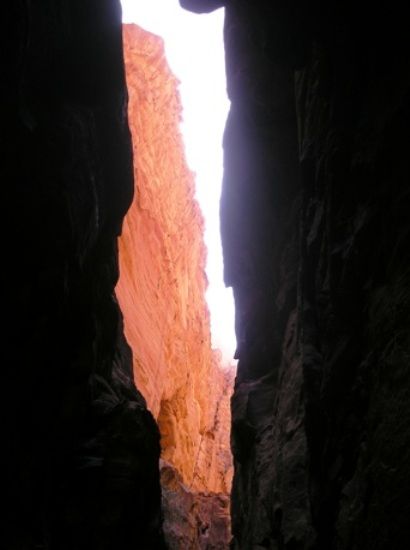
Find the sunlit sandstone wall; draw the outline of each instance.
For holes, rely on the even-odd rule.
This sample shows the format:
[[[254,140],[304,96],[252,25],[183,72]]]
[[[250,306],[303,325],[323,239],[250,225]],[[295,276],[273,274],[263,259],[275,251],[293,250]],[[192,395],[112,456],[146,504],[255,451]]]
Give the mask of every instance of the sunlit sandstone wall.
[[[162,458],[178,470],[185,485],[196,491],[229,492],[232,470],[229,443],[230,412],[229,405],[232,383],[232,373],[221,370],[219,352],[211,350],[209,315],[204,296],[207,283],[204,269],[206,253],[203,241],[203,219],[194,196],[194,176],[187,166],[179,126],[181,107],[176,81],[165,60],[162,39],[134,25],[124,25],[125,60],[129,95],[129,119],[133,139],[136,191],[133,203],[126,217],[120,244],[120,278],[117,288],[117,294],[124,316],[126,337],[132,348],[135,380],[159,424],[162,440]]]

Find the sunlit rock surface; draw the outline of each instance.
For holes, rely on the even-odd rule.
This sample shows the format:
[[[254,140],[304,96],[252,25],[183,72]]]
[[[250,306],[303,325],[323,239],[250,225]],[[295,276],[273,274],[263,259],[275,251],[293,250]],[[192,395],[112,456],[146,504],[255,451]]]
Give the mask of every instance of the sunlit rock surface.
[[[172,74],[165,59],[162,39],[134,25],[124,25],[125,60],[129,93],[129,117],[133,140],[136,187],[134,201],[125,219],[120,245],[120,278],[116,291],[124,316],[126,337],[132,347],[135,379],[160,427],[163,459],[175,468],[183,483],[192,491],[228,493],[231,485],[232,468],[229,444],[230,414],[229,405],[233,376],[230,370],[222,370],[220,352],[211,349],[209,315],[204,296],[207,282],[204,270],[206,251],[203,241],[203,219],[194,195],[194,176],[187,166],[179,126],[181,108],[176,79]]]

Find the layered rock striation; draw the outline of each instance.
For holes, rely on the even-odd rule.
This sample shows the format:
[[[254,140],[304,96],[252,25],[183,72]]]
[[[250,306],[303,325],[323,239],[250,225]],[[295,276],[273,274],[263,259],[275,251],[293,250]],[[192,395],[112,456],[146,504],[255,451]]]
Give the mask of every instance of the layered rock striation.
[[[266,2],[180,0],[184,7],[202,13],[226,4],[225,38],[228,86],[232,106],[225,133],[225,169],[221,211],[226,283],[233,286],[236,305],[239,365],[232,402],[234,473],[232,502],[233,548],[351,550],[400,549],[409,536],[410,462],[410,383],[409,358],[410,354],[409,195],[410,170],[407,152],[409,117],[409,42],[402,8],[376,10],[369,2],[359,5],[317,2],[310,5]]]
[[[203,238],[203,219],[194,195],[194,175],[187,167],[180,129],[181,107],[176,80],[166,62],[162,39],[134,25],[124,25],[125,60],[129,95],[129,116],[134,148],[136,191],[132,205],[125,219],[120,244],[120,277],[116,291],[124,316],[126,337],[132,348],[135,379],[159,425],[161,436],[162,459],[173,469],[179,488],[170,501],[169,495],[173,488],[167,485],[168,476],[162,476],[166,488],[165,513],[173,513],[171,505],[187,512],[182,495],[185,491],[194,502],[197,494],[216,494],[216,508],[222,508],[218,502],[222,497],[225,528],[225,548],[229,537],[229,511],[226,504],[232,477],[232,461],[229,442],[230,432],[230,414],[229,403],[233,381],[232,370],[222,369],[220,352],[211,348],[209,313],[205,302],[206,276],[204,271],[206,254]],[[178,539],[173,548],[185,546],[195,548],[199,520],[193,515],[194,532],[185,539]]]

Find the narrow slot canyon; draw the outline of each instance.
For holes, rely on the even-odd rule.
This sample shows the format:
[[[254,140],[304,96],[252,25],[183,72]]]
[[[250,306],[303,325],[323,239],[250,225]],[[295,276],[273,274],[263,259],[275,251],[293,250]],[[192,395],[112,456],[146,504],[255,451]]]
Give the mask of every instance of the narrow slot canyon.
[[[9,1],[2,8],[0,109],[3,255],[2,394],[2,509],[0,543],[1,550],[320,550],[405,550],[410,539],[410,167],[408,150],[410,118],[410,44],[406,4],[397,2],[378,6],[373,2],[238,0],[180,0],[177,8],[199,19],[223,7],[226,80],[230,107],[223,138],[223,169],[220,214],[224,283],[234,293],[237,367],[233,373],[213,345],[206,302],[204,223],[195,199],[193,176],[184,158],[179,123],[181,108],[176,81],[169,69],[161,40],[133,24],[124,28],[119,0]]]
[[[133,353],[133,368],[136,384],[158,424],[161,436],[161,479],[165,537],[169,548],[228,548],[230,537],[229,499],[233,470],[230,448],[230,401],[235,373],[234,365],[224,364],[221,350],[212,349],[209,312],[205,297],[207,282],[205,267],[204,220],[194,195],[196,178],[187,165],[180,125],[182,109],[176,78],[168,67],[162,39],[134,24],[126,24],[123,28],[125,65],[129,98],[128,111],[134,151],[134,177],[136,184],[134,199],[125,218],[119,244],[120,276],[116,291],[124,318],[125,335]]]

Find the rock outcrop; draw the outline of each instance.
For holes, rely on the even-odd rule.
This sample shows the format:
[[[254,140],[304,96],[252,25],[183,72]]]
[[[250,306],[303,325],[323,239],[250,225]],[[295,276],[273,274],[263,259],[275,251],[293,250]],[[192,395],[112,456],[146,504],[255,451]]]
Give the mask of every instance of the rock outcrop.
[[[176,469],[166,462],[162,462],[161,471],[162,497],[164,516],[163,528],[169,550],[177,550],[184,548],[191,550],[227,550],[231,539],[230,522],[230,494],[224,493],[194,491],[185,485]]]
[[[233,381],[232,370],[222,370],[220,352],[211,349],[209,314],[205,300],[206,276],[204,271],[206,252],[203,240],[203,219],[194,195],[194,176],[187,167],[179,126],[181,110],[176,78],[172,75],[165,58],[162,39],[134,25],[124,25],[125,60],[129,95],[129,116],[134,148],[136,191],[132,205],[125,219],[120,244],[120,277],[116,291],[124,316],[126,337],[133,350],[134,371],[135,379],[159,425],[161,436],[162,458],[175,469],[175,474],[193,501],[197,492],[220,494],[225,506],[233,471],[230,449],[230,413],[229,404]],[[187,538],[184,546],[191,547]]]
[[[235,288],[239,365],[232,402],[235,473],[232,496],[234,549],[402,550],[410,540],[409,507],[410,486],[409,255],[409,47],[407,13],[398,3],[303,2],[180,0],[183,5],[199,13],[226,4],[226,49],[231,111],[225,137],[225,168],[222,214],[226,282]],[[4,502],[0,546],[5,549],[120,550],[163,548],[160,525],[159,432],[132,380],[131,354],[122,334],[122,320],[113,291],[117,280],[117,238],[133,193],[132,159],[127,121],[119,6],[115,0],[12,2],[3,8],[1,108],[4,266],[2,402],[3,494]],[[221,408],[207,398],[212,381],[204,365],[217,363],[208,348],[206,361],[194,348],[208,332],[204,311],[192,297],[206,286],[201,268],[191,272],[199,287],[187,287],[190,256],[203,266],[203,251],[190,222],[202,226],[196,206],[174,184],[167,189],[182,203],[170,207],[152,177],[146,192],[159,201],[137,196],[148,227],[135,250],[175,253],[173,242],[181,242],[188,232],[190,255],[172,256],[177,282],[173,284],[165,268],[160,278],[148,259],[140,280],[168,286],[157,317],[172,334],[163,348],[147,303],[140,311],[152,342],[140,340],[140,327],[127,323],[127,336],[137,352],[134,364],[137,378],[164,433],[164,501],[175,502],[165,519],[171,544],[189,547],[199,526],[197,545],[225,537],[224,523],[207,527],[218,496],[206,494],[204,472],[210,471],[213,488],[224,486],[213,454],[212,433]],[[189,521],[181,534],[171,518],[182,518],[187,510],[199,511],[204,523]],[[164,86],[179,118],[173,80],[170,76]],[[180,222],[166,237],[162,232],[172,211]],[[172,411],[187,413],[177,433]],[[122,294],[125,310],[134,308],[132,292]],[[226,500],[221,496],[216,517],[224,519]],[[145,100],[152,106],[162,99],[154,94]],[[157,221],[149,216],[157,207],[161,214]],[[191,176],[185,173],[187,188],[192,190]],[[127,226],[139,223],[132,213]],[[156,171],[165,159],[157,155]],[[124,254],[126,265],[135,257]]]
[[[3,336],[2,403],[6,410],[2,416],[3,468],[2,494],[4,501],[0,534],[0,547],[6,549],[110,550],[163,547],[160,522],[159,435],[154,419],[134,386],[130,352],[122,334],[122,318],[113,292],[118,273],[117,242],[123,218],[133,196],[132,150],[127,120],[120,9],[116,0],[56,2],[13,2],[3,8],[1,106],[3,213],[4,270],[7,299],[3,300]]]
[[[239,365],[232,404],[235,471],[232,496],[233,548],[345,550],[402,549],[409,538],[410,465],[410,367],[409,183],[410,176],[408,151],[410,50],[404,10],[397,5],[377,9],[367,1],[361,4],[273,2],[181,0],[183,6],[201,13],[226,4],[225,34],[228,87],[232,104],[225,135],[225,173],[221,207],[226,283],[233,286],[236,305]]]

